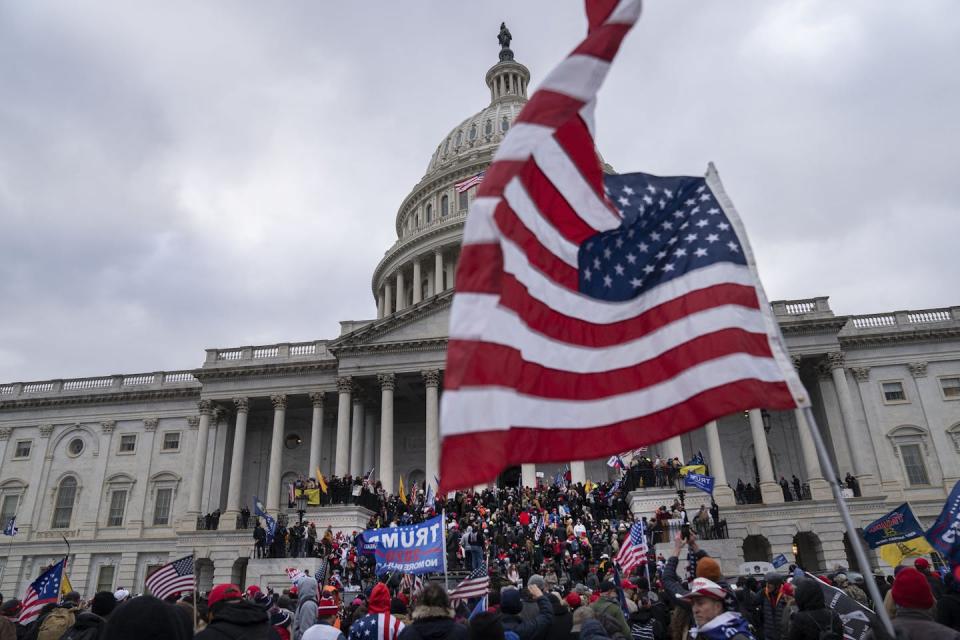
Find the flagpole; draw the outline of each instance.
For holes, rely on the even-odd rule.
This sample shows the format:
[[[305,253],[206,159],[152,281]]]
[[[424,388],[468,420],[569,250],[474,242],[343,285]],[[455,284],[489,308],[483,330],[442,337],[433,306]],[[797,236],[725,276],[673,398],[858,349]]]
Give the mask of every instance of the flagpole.
[[[449,592],[448,579],[448,569],[447,552],[446,548],[447,544],[446,521],[445,514],[445,505],[442,511],[442,535],[443,549],[442,553],[443,561],[444,583],[445,591]]]
[[[806,405],[803,409],[821,464],[822,469],[831,487],[835,501],[840,511],[846,528],[849,541],[862,571],[866,572],[870,566],[861,540],[858,534],[840,487],[836,480],[837,476],[818,428],[816,420],[811,407]],[[884,600],[880,593],[875,580],[864,580],[869,594],[875,603],[881,603],[876,608],[876,613],[882,622],[885,629],[892,639],[897,635],[885,608],[882,604]]]
[[[198,633],[198,604],[199,600],[198,587],[198,572],[196,564],[197,557],[196,554],[195,547],[192,548],[193,564],[193,580],[194,584],[193,597],[193,620],[194,634]]]

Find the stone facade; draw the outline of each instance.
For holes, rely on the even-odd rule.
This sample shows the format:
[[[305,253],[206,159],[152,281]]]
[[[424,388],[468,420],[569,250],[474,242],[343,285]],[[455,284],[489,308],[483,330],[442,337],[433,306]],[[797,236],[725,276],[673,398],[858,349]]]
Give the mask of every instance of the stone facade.
[[[21,532],[12,543],[0,545],[1,592],[20,595],[41,566],[64,554],[63,536],[70,541],[72,581],[85,592],[122,586],[140,590],[149,567],[195,552],[201,588],[219,580],[242,581],[246,574],[276,577],[276,567],[248,567],[252,541],[248,531],[235,531],[237,511],[259,495],[271,512],[285,511],[286,483],[300,474],[359,474],[376,467],[376,475],[391,492],[397,480],[433,483],[439,460],[438,400],[441,393],[454,270],[466,207],[476,188],[458,193],[454,185],[482,171],[525,101],[529,71],[509,59],[493,66],[486,77],[492,103],[454,129],[440,144],[423,179],[400,206],[396,220],[398,239],[375,269],[372,284],[377,319],[343,321],[341,336],[310,342],[209,349],[199,369],[93,378],[0,384],[0,507],[4,519],[15,514]],[[923,521],[935,515],[951,485],[960,477],[960,307],[864,316],[834,316],[825,298],[771,303],[801,377],[812,395],[816,417],[838,474],[855,473],[865,494],[850,501],[856,520],[863,524],[907,499]],[[815,567],[848,562],[843,530],[800,413],[754,411],[723,419],[651,449],[685,459],[702,450],[720,485],[716,491],[733,540],[715,544],[728,572],[745,560],[769,560],[769,554],[798,552]],[[361,511],[336,509],[308,515],[322,528],[357,529],[366,517]],[[785,503],[776,480],[795,475],[809,485],[812,500]],[[562,465],[524,465],[501,478],[532,484],[539,476],[551,479]],[[760,487],[765,504],[734,506],[732,489],[739,478]],[[609,478],[605,461],[570,461],[574,481]],[[197,517],[217,509],[224,511],[219,531],[197,531]],[[636,494],[633,502],[645,511],[656,499]]]

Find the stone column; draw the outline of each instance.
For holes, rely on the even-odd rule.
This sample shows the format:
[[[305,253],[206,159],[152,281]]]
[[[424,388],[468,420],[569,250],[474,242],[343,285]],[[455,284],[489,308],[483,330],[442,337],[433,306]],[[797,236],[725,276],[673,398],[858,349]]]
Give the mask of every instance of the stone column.
[[[827,353],[828,364],[839,401],[840,409],[854,474],[859,482],[862,495],[877,495],[877,479],[870,472],[867,466],[867,458],[873,454],[872,443],[868,434],[864,433],[860,423],[856,418],[854,411],[852,398],[848,384],[844,362],[844,354],[840,352]],[[838,469],[837,473],[843,478],[843,470]]]
[[[521,484],[525,487],[536,487],[536,465],[532,463],[526,463],[521,465]]]
[[[337,378],[338,400],[337,431],[334,475],[341,477],[348,475],[350,458],[350,420],[351,396],[353,389],[352,377],[346,376]]]
[[[226,510],[221,519],[221,528],[228,529],[235,528],[236,517],[241,509],[241,496],[244,467],[245,448],[248,412],[248,399],[244,397],[239,397],[233,399],[236,409],[235,429],[230,470]]]
[[[379,475],[384,490],[389,494],[394,493],[394,411],[394,402],[395,374],[391,373],[378,374],[378,379],[381,386],[380,461],[380,471]]]
[[[832,499],[832,491],[823,476],[812,433],[803,410],[795,408],[794,415],[797,425],[806,478],[806,482],[809,484],[812,500],[827,500]]]
[[[321,461],[324,415],[324,408],[325,392],[319,391],[309,394],[313,407],[311,427],[310,452],[308,476],[313,477],[320,466]]]
[[[281,479],[282,471],[282,455],[284,444],[285,412],[286,408],[286,395],[278,394],[271,396],[271,401],[274,407],[274,415],[270,454],[270,459],[266,505],[268,513],[274,515],[279,512]]]
[[[425,382],[426,390],[426,480],[426,485],[433,486],[436,492],[436,479],[439,475],[440,449],[439,416],[439,392],[440,372],[436,369],[421,371]]]
[[[435,284],[435,274],[433,270],[428,269],[427,274],[428,297],[436,296],[437,290]]]
[[[200,515],[203,486],[203,480],[205,475],[207,460],[207,448],[209,433],[210,420],[212,413],[212,402],[208,400],[199,400],[198,407],[200,414],[198,435],[189,495],[187,519],[192,522]]]
[[[749,413],[749,420],[754,446],[756,460],[760,481],[760,490],[763,502],[767,504],[780,503],[784,502],[782,490],[775,480],[765,432],[763,426],[762,414],[760,409],[751,409]]]
[[[422,298],[421,294],[422,290],[421,279],[421,265],[419,259],[413,261],[413,279],[412,286],[413,296],[412,300],[414,305],[420,302]]]
[[[435,293],[439,293],[445,290],[444,281],[444,261],[442,253],[440,251],[436,251],[434,255],[435,259],[434,273]]]
[[[361,393],[358,391],[354,393],[352,400],[352,409],[353,413],[352,417],[351,434],[350,459],[350,474],[355,477],[363,474],[366,470],[362,468],[363,464],[364,409],[363,398]]]
[[[391,283],[387,282],[384,285],[384,303],[383,316],[385,317],[391,315],[393,311],[392,312],[393,295]]]
[[[585,484],[586,482],[585,461],[580,460],[570,462],[571,480],[571,484]]]
[[[382,290],[377,297],[377,318],[381,320],[384,316],[384,296]]]
[[[402,266],[396,271],[396,311],[402,311],[405,307],[405,286],[403,270],[402,271]]]
[[[708,423],[705,428],[708,447],[708,471],[714,478],[714,491],[713,498],[719,506],[732,506],[736,503],[733,490],[728,486],[718,428],[718,422],[714,420]]]
[[[661,452],[664,457],[669,459],[678,458],[681,464],[682,465],[686,463],[683,450],[681,436],[674,436],[660,443]]]
[[[455,258],[451,258],[450,262],[447,262],[445,266],[446,269],[447,287],[445,288],[450,289],[454,288],[456,268]]]
[[[368,413],[365,411],[364,420],[364,435],[363,458],[362,470],[365,474],[374,467],[375,453],[375,445],[376,417],[373,410]]]

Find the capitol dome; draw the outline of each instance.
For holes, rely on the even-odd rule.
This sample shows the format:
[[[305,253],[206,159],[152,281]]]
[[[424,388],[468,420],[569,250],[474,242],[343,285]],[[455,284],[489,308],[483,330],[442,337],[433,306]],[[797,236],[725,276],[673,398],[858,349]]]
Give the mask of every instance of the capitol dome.
[[[423,177],[402,202],[396,216],[397,241],[386,252],[373,274],[372,288],[378,307],[378,319],[407,308],[452,288],[467,210],[476,192],[476,184],[462,183],[479,175],[490,164],[497,147],[527,101],[527,90],[530,74],[527,68],[513,59],[513,53],[508,46],[501,46],[500,61],[487,71],[485,78],[490,98],[488,105],[453,128],[437,145]]]

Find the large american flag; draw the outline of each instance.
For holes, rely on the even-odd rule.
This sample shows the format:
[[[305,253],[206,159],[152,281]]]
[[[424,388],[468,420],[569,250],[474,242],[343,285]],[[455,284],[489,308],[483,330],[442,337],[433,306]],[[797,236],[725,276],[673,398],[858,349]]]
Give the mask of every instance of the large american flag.
[[[146,579],[145,585],[152,595],[160,599],[164,599],[173,594],[194,591],[195,586],[194,573],[194,555],[189,555],[162,566]]]
[[[457,601],[486,596],[489,592],[490,582],[487,564],[484,562],[476,569],[471,572],[468,577],[453,588],[449,593],[449,597],[451,601]]]
[[[614,562],[619,565],[624,575],[629,575],[632,569],[645,559],[648,551],[648,546],[642,522],[635,522],[631,527],[629,532],[622,542],[620,549],[614,559]]]
[[[791,364],[761,288],[739,220],[712,167],[705,178],[660,178],[643,174],[608,177],[606,186],[593,139],[595,95],[622,40],[640,14],[640,0],[587,0],[589,35],[541,84],[503,140],[479,188],[466,223],[455,288],[441,414],[443,492],[490,481],[503,469],[526,462],[555,462],[598,458],[662,440],[699,427],[718,417],[751,408],[787,409],[806,403],[805,393]]]
[[[65,564],[65,558],[47,569],[33,582],[29,585],[23,600],[23,604],[18,621],[20,625],[26,625],[35,620],[39,616],[40,612],[46,604],[55,603],[59,600]]]

